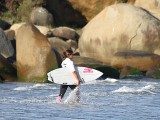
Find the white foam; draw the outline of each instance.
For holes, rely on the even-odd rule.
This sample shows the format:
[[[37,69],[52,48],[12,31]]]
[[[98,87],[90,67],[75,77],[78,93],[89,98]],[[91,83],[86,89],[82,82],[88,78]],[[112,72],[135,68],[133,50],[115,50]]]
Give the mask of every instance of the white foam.
[[[136,91],[132,88],[126,87],[128,86],[124,86],[120,88],[111,92],[116,93],[128,92],[132,92]]]
[[[112,93],[138,93],[147,92],[152,94],[156,94],[150,90],[153,90],[154,88],[154,86],[152,85],[148,85],[146,86],[145,86],[141,88],[132,88],[125,86],[122,87],[116,90],[112,91]]]
[[[31,88],[27,87],[19,87],[12,89],[15,90],[20,91],[27,90],[31,90]]]
[[[47,84],[36,84],[32,86],[32,88],[43,87],[43,86],[47,86]]]
[[[145,86],[137,90],[139,92],[145,92],[143,91],[148,92],[154,94],[156,94],[150,91],[156,88],[152,85],[148,85],[146,86]]]
[[[118,80],[113,78],[106,78],[104,81],[112,83],[118,82]]]
[[[79,87],[77,87],[73,90],[72,90],[68,97],[66,98],[64,102],[65,104],[69,104],[78,103],[79,101],[79,96],[80,98],[79,93]]]
[[[38,89],[36,88],[40,89],[38,88],[44,89],[58,89],[56,87],[50,86],[47,84],[35,84],[31,86],[18,87],[13,89],[13,90],[22,91],[27,90]],[[42,87],[43,88],[41,88],[41,87]]]

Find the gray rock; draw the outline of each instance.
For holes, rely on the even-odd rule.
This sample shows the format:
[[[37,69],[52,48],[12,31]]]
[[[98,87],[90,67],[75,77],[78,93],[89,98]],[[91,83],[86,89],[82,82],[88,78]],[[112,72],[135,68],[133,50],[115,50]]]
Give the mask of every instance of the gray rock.
[[[49,43],[51,44],[52,48],[56,49],[59,53],[60,54],[62,55],[63,53],[66,49],[70,49],[70,47],[68,43],[57,37],[50,37],[52,38],[48,38]]]
[[[69,40],[66,41],[72,50],[73,51],[75,51],[78,47],[78,43],[74,40],[69,39]]]
[[[34,9],[33,10],[31,14],[31,17],[30,18],[32,23],[38,25],[46,25],[44,26],[49,25],[53,25],[53,18],[52,14],[49,13],[45,8],[41,7],[38,7]]]
[[[57,27],[59,28],[54,28],[56,29],[52,30],[52,34],[54,37],[58,37],[68,40],[68,39],[77,40],[79,39],[79,35],[77,34],[75,30],[68,27]]]
[[[11,42],[7,37],[2,29],[0,27],[0,54],[4,56],[6,58],[10,57],[14,55],[14,49],[11,43]]]

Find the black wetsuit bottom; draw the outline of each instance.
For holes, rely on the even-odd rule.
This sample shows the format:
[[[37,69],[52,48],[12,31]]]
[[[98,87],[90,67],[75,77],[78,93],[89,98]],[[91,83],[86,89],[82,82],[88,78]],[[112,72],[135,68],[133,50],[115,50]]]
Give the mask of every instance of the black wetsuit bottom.
[[[76,85],[61,85],[60,89],[60,93],[59,96],[61,96],[62,99],[68,87],[70,87],[73,91],[76,87]]]

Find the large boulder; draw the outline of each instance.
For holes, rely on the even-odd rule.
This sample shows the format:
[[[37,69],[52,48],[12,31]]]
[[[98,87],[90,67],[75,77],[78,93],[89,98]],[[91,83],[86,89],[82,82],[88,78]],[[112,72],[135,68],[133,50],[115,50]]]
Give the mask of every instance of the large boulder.
[[[45,8],[41,7],[36,7],[38,8],[34,8],[31,13],[30,19],[33,24],[38,25],[47,26],[48,25],[52,26],[53,24],[53,18],[52,14],[49,13]]]
[[[87,66],[91,65],[89,66],[94,65],[92,66],[96,65],[94,66],[98,65],[102,65],[102,62],[99,61],[94,59],[85,57],[77,56],[75,55],[73,58],[73,60],[76,66],[80,66],[89,67]]]
[[[15,35],[16,35],[18,30],[21,26],[25,24],[24,22],[20,23],[17,23],[13,24],[10,28],[10,30],[14,30],[15,31]]]
[[[155,53],[160,55],[160,22],[157,18],[154,17],[145,10],[128,4],[115,4],[117,5],[113,5],[106,8],[99,14],[88,23],[83,29],[82,35],[81,36],[79,40],[79,47],[80,55],[86,57],[94,58],[100,60],[105,63],[110,63],[112,59],[112,57],[116,52],[126,50],[137,50]]]
[[[48,38],[49,43],[51,44],[52,48],[56,49],[56,51],[58,51],[60,55],[63,55],[63,53],[66,49],[70,49],[70,47],[68,43],[57,37],[52,37]]]
[[[10,57],[14,55],[14,51],[15,52],[10,40],[9,40],[2,29],[0,27],[0,54],[4,56],[6,58]]]
[[[69,40],[65,41],[63,39],[56,37],[51,37],[49,38],[48,39],[48,40],[52,47],[53,48],[55,49],[62,55],[65,50],[68,49],[72,49],[73,53],[78,47],[78,43],[77,42],[73,40]]]
[[[66,41],[66,42],[70,47],[72,50],[73,51],[75,52],[78,48],[78,43],[74,40],[69,39],[69,40]]]
[[[134,0],[100,0],[102,1],[96,0],[68,0],[71,5],[72,5],[74,9],[80,11],[82,15],[84,15],[89,22],[93,17],[94,17],[106,7],[112,5],[112,4],[123,3],[128,3],[132,4],[136,1]]]
[[[17,71],[19,80],[24,80],[30,82],[44,82],[46,79],[46,75],[49,71],[58,67],[57,62],[57,60],[55,54],[52,50],[52,48],[47,39],[34,25],[29,24],[25,24],[19,28],[17,32],[16,38],[17,56]]]
[[[75,30],[68,27],[59,27],[57,28],[56,28],[52,30],[50,31],[52,31],[51,36],[55,37],[59,37],[65,40],[66,40],[70,39],[75,40],[77,41],[79,38],[79,36]]]
[[[159,18],[160,20],[160,1],[158,0],[147,0],[149,1],[143,0],[136,0],[135,2],[135,6],[138,6],[143,8],[147,10],[153,14],[154,16]]]
[[[146,71],[153,67],[160,67],[160,55],[158,55],[146,52],[140,51],[120,51],[122,52],[117,52],[112,59],[111,66],[121,69],[125,67],[126,66],[130,66],[138,69],[142,71]]]
[[[46,36],[48,32],[49,30],[50,32],[50,29],[44,26],[40,26],[36,25],[35,27],[44,35]]]
[[[35,27],[44,35],[48,35],[46,34],[50,31],[49,28],[45,27],[46,26],[41,26],[35,25]],[[19,28],[25,24],[26,23],[16,23],[18,24],[13,24],[10,28],[10,30],[14,30],[15,31],[15,35],[16,35]]]

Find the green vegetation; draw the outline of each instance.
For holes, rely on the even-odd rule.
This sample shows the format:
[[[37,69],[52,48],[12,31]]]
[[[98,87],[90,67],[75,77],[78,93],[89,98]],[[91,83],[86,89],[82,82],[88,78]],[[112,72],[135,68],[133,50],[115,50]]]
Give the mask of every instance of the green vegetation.
[[[142,75],[142,72],[136,68],[131,67],[130,71],[131,73],[131,75]]]
[[[15,20],[15,16],[9,12],[8,11],[6,12],[1,15],[1,19],[8,21],[9,20]]]
[[[143,76],[144,73],[138,69],[130,66],[128,66],[124,67],[124,68],[119,71],[121,71],[120,74],[120,78],[137,78],[141,76]]]
[[[31,10],[32,12],[33,5],[32,0],[24,0],[20,5],[17,11],[17,20],[20,21],[28,21],[30,16]]]
[[[44,0],[24,0],[20,3],[19,1],[19,3],[11,4],[10,8],[11,7],[12,8],[13,6],[14,11],[7,10],[7,11],[1,14],[1,19],[6,20],[6,21],[13,20],[15,22],[28,21],[30,16],[30,14],[32,10],[34,7],[39,5],[40,6],[42,5],[43,1]]]
[[[160,79],[160,68],[155,68],[155,70],[151,75],[151,77],[156,79]]]
[[[160,79],[160,75],[159,76],[155,76],[152,78],[159,79]]]

